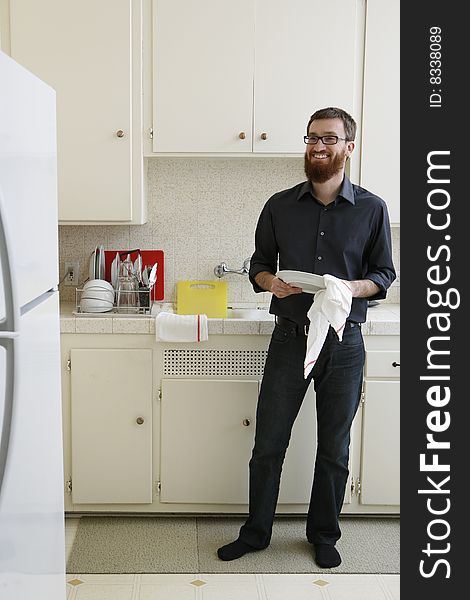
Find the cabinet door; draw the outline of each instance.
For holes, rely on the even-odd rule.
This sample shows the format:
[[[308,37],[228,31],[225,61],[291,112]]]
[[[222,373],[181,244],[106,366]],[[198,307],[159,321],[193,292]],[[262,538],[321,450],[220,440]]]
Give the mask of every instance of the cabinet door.
[[[161,502],[248,504],[248,467],[254,440],[256,407],[258,392],[258,381],[163,379],[162,384],[161,477]],[[290,444],[286,454],[280,485],[279,504],[309,504],[316,452],[315,394],[310,386],[293,428]],[[344,501],[350,502],[349,488]]]
[[[11,56],[57,91],[59,220],[63,222],[76,221],[110,221],[123,222],[132,220],[131,193],[131,82],[131,0],[79,0],[65,2],[61,0],[11,0]],[[118,130],[123,130],[123,137],[117,137]]]
[[[388,206],[391,223],[400,223],[400,59],[400,0],[367,0],[364,78],[362,151],[361,170],[361,185],[382,197]]]
[[[196,2],[185,0],[153,0],[153,40],[154,44],[153,59],[154,95],[153,128],[153,151],[160,152],[251,152],[252,104],[253,72],[254,0],[200,0]],[[239,137],[240,133],[244,134],[244,140]]]
[[[307,392],[298,415],[294,424],[282,471],[279,495],[279,503],[298,504],[308,504],[310,499],[316,454],[317,436],[315,398],[315,393],[311,384]]]
[[[254,117],[253,150],[257,152],[304,153],[305,149],[303,139],[309,117],[315,110],[330,106],[339,106],[354,115],[354,106],[356,55],[356,0],[330,0],[326,2],[307,0],[256,0]],[[260,137],[263,133],[267,134],[265,140]]]
[[[199,503],[221,503],[246,504],[248,497],[248,466],[254,439],[256,406],[258,393],[258,381],[218,380],[162,379],[161,423],[161,502]]]
[[[360,504],[381,505],[400,505],[400,406],[399,381],[384,380],[380,381],[365,381],[365,399],[363,410],[361,486]]]
[[[72,500],[74,504],[97,503],[152,503],[152,426],[152,351],[147,349],[75,349],[71,351],[71,404]]]

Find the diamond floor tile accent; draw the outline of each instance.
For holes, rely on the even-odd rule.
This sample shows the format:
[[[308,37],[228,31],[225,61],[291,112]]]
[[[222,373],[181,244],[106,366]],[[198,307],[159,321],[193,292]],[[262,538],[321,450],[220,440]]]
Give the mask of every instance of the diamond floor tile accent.
[[[321,579],[319,579],[314,581],[313,580],[313,584],[318,585],[316,586],[323,587],[329,585],[329,582]]]
[[[199,587],[207,584],[205,583],[207,582],[200,580],[193,580],[195,581],[191,581],[190,584],[195,585],[193,586]]]
[[[67,583],[73,586],[76,586],[84,583],[84,582],[78,579],[74,579],[67,581]]]

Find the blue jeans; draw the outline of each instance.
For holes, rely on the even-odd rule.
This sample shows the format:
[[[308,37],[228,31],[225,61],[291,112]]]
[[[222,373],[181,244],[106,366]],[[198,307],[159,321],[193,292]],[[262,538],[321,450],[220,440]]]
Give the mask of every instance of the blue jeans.
[[[364,345],[360,325],[347,323],[341,343],[334,330],[330,327],[323,347],[309,377],[304,380],[303,365],[306,349],[306,336],[292,328],[276,325],[272,335],[267,357],[257,406],[255,442],[249,466],[249,517],[240,530],[240,539],[258,549],[267,547],[270,542],[283,462],[290,438],[292,427],[310,382],[313,377],[316,399],[318,441],[314,476],[307,520],[306,533],[309,543],[334,545],[341,535],[338,518],[343,503],[345,488],[349,474],[348,467],[350,435],[350,428],[359,404],[363,377]]]

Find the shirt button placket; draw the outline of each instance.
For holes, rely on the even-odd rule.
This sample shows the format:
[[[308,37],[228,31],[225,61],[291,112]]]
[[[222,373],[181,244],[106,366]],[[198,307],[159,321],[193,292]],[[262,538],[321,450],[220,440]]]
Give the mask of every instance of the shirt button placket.
[[[318,261],[321,261],[323,259],[322,255],[318,255],[317,258]],[[325,234],[325,232],[324,231],[320,231],[320,236],[324,236]],[[324,206],[323,211],[324,212],[328,211],[328,208]]]

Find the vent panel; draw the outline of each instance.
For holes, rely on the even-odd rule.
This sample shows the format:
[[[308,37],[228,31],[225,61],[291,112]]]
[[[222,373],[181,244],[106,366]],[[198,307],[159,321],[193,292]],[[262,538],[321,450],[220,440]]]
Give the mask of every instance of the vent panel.
[[[267,350],[200,350],[170,349],[164,351],[163,371],[165,375],[180,376],[262,376],[267,353]]]

